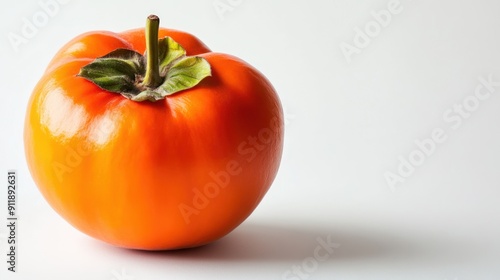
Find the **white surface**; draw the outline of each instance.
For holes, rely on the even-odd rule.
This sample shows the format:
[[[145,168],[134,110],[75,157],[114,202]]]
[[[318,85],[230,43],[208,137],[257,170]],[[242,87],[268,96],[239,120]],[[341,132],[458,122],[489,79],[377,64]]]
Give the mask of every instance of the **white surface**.
[[[2,71],[1,136],[0,170],[17,169],[19,174],[19,273],[8,273],[6,263],[0,265],[0,279],[112,279],[116,280],[177,279],[282,279],[285,272],[312,259],[319,239],[329,238],[341,246],[306,274],[291,279],[428,279],[486,280],[500,277],[500,99],[500,86],[456,129],[442,117],[444,113],[473,94],[480,77],[492,76],[494,81],[500,81],[500,1],[400,1],[401,11],[348,63],[340,48],[342,42],[352,44],[356,26],[362,29],[374,19],[370,12],[387,9],[388,0],[360,1],[339,0],[331,1],[219,1],[234,4],[233,8],[219,17],[213,6],[217,1],[68,1],[16,53],[8,40],[8,33],[21,33],[24,17],[29,18],[42,10],[37,0],[11,2],[0,11],[0,31]],[[217,243],[197,249],[177,252],[147,253],[113,248],[85,236],[67,224],[45,202],[32,182],[25,163],[22,142],[22,129],[26,103],[31,91],[51,57],[64,43],[78,34],[91,30],[121,31],[142,26],[149,13],[159,14],[163,26],[184,30],[195,34],[214,50],[239,56],[265,73],[277,89],[287,114],[285,153],[277,179],[259,207],[243,225]],[[430,137],[435,128],[441,128],[447,137],[411,176],[391,190],[383,176],[386,171],[396,172],[400,155],[406,158],[416,149],[415,140]],[[6,252],[6,227],[0,227],[0,252]],[[6,213],[6,191],[3,187],[0,196],[0,212]]]

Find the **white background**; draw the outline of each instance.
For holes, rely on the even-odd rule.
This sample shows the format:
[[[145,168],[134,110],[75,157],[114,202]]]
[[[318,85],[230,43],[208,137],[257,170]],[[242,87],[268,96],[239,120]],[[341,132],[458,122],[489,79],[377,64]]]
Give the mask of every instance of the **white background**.
[[[495,86],[492,95],[473,106],[473,95],[481,77],[500,82],[500,2],[492,0],[474,1],[400,0],[398,11],[383,28],[375,22],[372,13],[387,9],[389,0],[255,1],[220,0],[162,1],[89,1],[69,0],[58,9],[27,43],[15,48],[8,40],[10,33],[22,36],[23,20],[44,12],[37,0],[11,2],[0,11],[1,71],[1,149],[0,172],[17,169],[19,180],[18,273],[9,273],[5,262],[7,229],[0,227],[0,279],[103,279],[107,280],[186,279],[282,279],[287,270],[297,266],[304,274],[286,275],[290,279],[371,279],[484,280],[500,278],[500,86]],[[41,197],[28,172],[24,157],[22,134],[26,104],[32,90],[50,59],[63,44],[80,33],[92,30],[122,31],[143,26],[147,15],[155,13],[162,19],[162,26],[187,31],[198,36],[213,50],[239,56],[263,72],[277,89],[286,112],[285,150],[280,170],[272,187],[258,208],[240,227],[218,242],[198,249],[172,252],[148,253],[114,248],[83,235],[60,218]],[[401,156],[406,159],[418,149],[415,141],[431,137],[433,129],[442,129],[446,137],[413,173],[391,188],[384,177],[387,171],[397,174]],[[445,120],[443,115],[466,99],[473,111],[459,124]],[[323,261],[311,262],[319,238],[341,244]],[[367,26],[373,28],[369,42],[355,42],[356,28],[363,30]],[[6,180],[0,195],[1,218],[6,216]],[[357,53],[345,56],[340,45],[358,47]],[[231,10],[218,13],[213,5],[230,4]]]

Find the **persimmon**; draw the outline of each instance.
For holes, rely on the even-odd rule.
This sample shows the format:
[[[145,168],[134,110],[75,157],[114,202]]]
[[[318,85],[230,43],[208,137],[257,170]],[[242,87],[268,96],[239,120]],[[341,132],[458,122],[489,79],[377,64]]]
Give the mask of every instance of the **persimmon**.
[[[24,133],[25,154],[32,178],[43,196],[55,211],[74,227],[90,236],[116,246],[147,250],[162,250],[194,247],[212,242],[229,233],[249,216],[269,189],[278,171],[282,153],[284,132],[282,108],[276,91],[264,75],[241,59],[225,54],[213,52],[194,36],[187,33],[159,27],[159,18],[150,15],[145,28],[118,33],[99,31],[85,33],[70,41],[55,56],[33,91],[27,109]]]

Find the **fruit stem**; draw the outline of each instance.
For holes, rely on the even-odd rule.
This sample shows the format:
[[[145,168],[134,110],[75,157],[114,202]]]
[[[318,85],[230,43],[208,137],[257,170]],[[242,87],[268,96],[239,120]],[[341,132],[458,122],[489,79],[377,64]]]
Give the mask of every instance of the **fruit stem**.
[[[146,44],[146,58],[147,60],[145,77],[142,83],[143,86],[150,88],[156,88],[162,83],[159,71],[159,53],[158,42],[159,22],[159,17],[155,15],[151,15],[147,18],[145,30]]]

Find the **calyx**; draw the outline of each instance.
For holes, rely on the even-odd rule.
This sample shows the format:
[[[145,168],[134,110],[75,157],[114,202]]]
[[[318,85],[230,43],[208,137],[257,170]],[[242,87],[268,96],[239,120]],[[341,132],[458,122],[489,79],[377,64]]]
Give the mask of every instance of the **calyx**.
[[[146,40],[147,50],[145,56],[131,49],[117,49],[104,56],[98,58],[86,66],[82,67],[78,75],[92,82],[102,89],[115,93],[119,93],[125,97],[134,101],[156,101],[178,92],[195,86],[206,77],[211,75],[211,67],[207,60],[198,56],[187,56],[184,48],[170,37],[166,37],[158,40],[159,19],[155,16],[149,16],[146,25]]]

